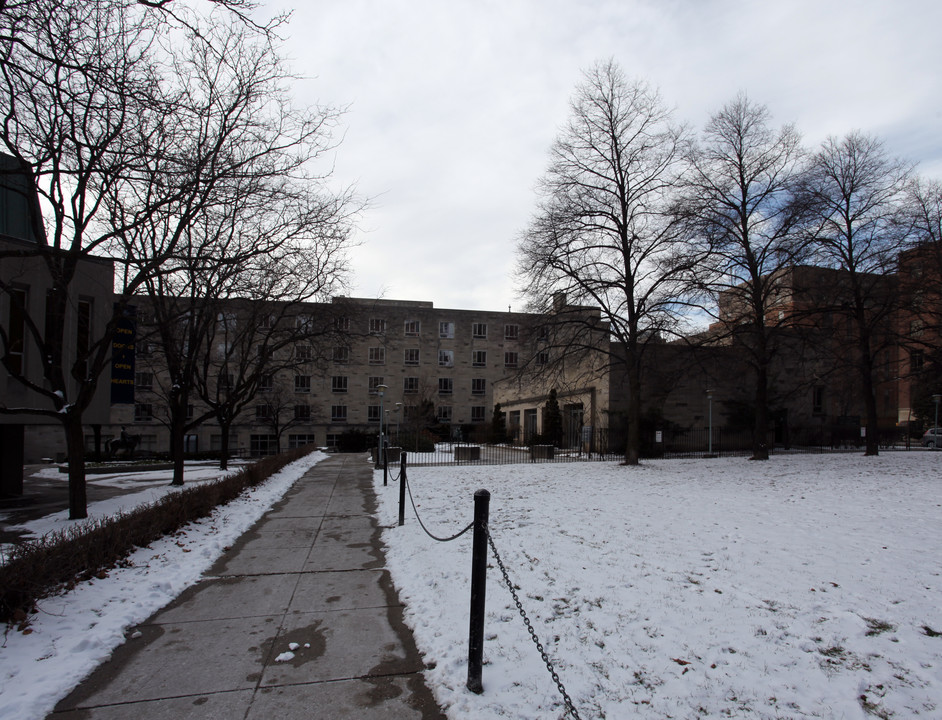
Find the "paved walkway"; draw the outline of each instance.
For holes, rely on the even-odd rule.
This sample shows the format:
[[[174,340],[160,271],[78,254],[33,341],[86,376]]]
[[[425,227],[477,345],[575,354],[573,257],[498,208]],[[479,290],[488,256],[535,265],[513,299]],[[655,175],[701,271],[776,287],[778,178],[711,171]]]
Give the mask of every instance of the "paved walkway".
[[[402,607],[385,566],[380,535],[373,513],[372,467],[359,455],[335,455],[317,464],[191,588],[144,623],[128,632],[129,640],[60,704],[49,720],[153,720],[190,718],[235,720],[313,718],[395,718],[427,720],[444,718],[423,681],[423,664],[402,617]]]

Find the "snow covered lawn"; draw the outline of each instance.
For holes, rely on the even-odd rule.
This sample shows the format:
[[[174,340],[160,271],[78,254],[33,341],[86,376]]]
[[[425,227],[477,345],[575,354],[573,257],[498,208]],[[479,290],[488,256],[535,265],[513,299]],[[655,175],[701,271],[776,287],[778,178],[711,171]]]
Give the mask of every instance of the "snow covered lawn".
[[[112,650],[125,641],[124,631],[147,618],[199,579],[204,571],[311,467],[327,456],[320,452],[314,452],[290,464],[257,487],[247,490],[238,499],[216,509],[209,517],[188,524],[174,535],[157,541],[131,554],[127,567],[114,568],[103,578],[78,584],[73,591],[38,602],[39,613],[32,616],[28,635],[8,627],[0,640],[0,720],[42,720],[79,681],[110,656]],[[169,488],[170,472],[149,479],[162,486],[88,506],[90,518],[99,518],[153,499]],[[39,533],[61,528],[70,523],[65,512],[25,526]],[[210,473],[198,471],[186,475],[186,482],[210,479]]]
[[[438,536],[450,535],[471,521],[475,489],[490,490],[490,531],[537,633],[583,718],[942,718],[942,453],[887,452],[876,459],[852,455],[777,456],[765,464],[738,458],[650,461],[637,468],[598,463],[409,469],[409,482],[425,524]],[[432,667],[425,675],[450,718],[562,718],[562,700],[529,637],[492,557],[488,574],[483,696],[465,690],[468,631],[470,533],[451,543],[435,543],[422,532],[409,505],[404,528],[397,527],[398,483],[382,487],[382,473],[375,473],[379,510],[390,568],[419,647]]]

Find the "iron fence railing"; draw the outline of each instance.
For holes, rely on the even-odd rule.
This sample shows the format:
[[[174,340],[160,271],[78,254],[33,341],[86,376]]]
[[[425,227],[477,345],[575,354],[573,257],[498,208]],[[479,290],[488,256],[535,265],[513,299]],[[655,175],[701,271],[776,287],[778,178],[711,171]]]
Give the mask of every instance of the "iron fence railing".
[[[400,450],[407,452],[410,465],[459,465],[476,464],[489,465],[531,462],[568,462],[617,461],[624,458],[627,439],[624,429],[583,429],[580,440],[553,444],[537,435],[530,442],[494,443],[436,439],[428,435],[393,434],[389,437],[390,463],[398,462]],[[717,456],[750,456],[753,452],[753,437],[750,431],[732,431],[720,428],[695,428],[682,430],[650,430],[642,433],[640,453],[642,458],[671,458]],[[781,428],[770,432],[766,442],[770,453],[817,453],[851,451],[862,451],[866,444],[858,428],[832,427],[833,428]],[[904,432],[889,431],[880,434],[880,448],[885,449],[908,449],[920,447],[919,439],[908,438]]]

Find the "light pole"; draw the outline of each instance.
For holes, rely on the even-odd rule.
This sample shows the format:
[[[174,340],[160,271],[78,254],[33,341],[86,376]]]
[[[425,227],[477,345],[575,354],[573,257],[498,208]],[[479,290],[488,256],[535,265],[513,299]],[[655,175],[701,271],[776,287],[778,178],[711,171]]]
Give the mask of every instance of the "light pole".
[[[384,460],[385,451],[384,446],[383,417],[383,404],[385,391],[389,388],[384,384],[380,384],[375,387],[379,395],[380,403],[379,432],[378,445],[378,452],[377,457],[380,463]]]
[[[706,392],[708,400],[708,431],[709,435],[708,442],[708,457],[713,457],[712,448],[712,400],[714,391],[709,388]]]
[[[396,436],[397,434],[396,442],[396,446],[400,446],[399,440],[400,426],[401,419],[400,415],[402,407],[402,403],[397,401],[395,410],[396,418]]]

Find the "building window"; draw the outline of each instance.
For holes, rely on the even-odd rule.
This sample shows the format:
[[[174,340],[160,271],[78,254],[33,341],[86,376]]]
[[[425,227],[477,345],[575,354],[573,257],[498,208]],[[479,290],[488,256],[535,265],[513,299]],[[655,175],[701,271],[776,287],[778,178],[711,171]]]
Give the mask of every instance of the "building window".
[[[473,323],[472,326],[472,338],[485,339],[487,338],[487,323]]]
[[[486,410],[485,406],[471,406],[471,422],[476,423],[480,422],[484,422],[486,418]]]
[[[917,373],[922,371],[924,367],[924,360],[925,358],[923,350],[910,350],[910,371],[913,373]]]
[[[448,424],[452,422],[453,412],[453,408],[450,406],[444,406],[440,405],[437,409],[437,419],[439,423]]]
[[[403,394],[414,394],[418,393],[419,389],[419,377],[405,377],[403,381]]]
[[[266,313],[263,313],[259,319],[259,328],[265,330],[274,328],[276,323],[276,319],[274,315]]]
[[[347,406],[343,405],[333,405],[331,408],[331,421],[337,423],[345,423],[347,420]]]
[[[518,363],[518,352],[504,352],[504,363],[505,367],[509,368],[513,368],[517,367]]]
[[[381,318],[369,318],[369,332],[373,335],[383,335],[386,331],[386,320]]]
[[[450,321],[443,321],[439,323],[439,338],[453,339],[455,335],[455,323]]]
[[[537,411],[534,407],[533,409],[525,409],[523,415],[523,420],[524,442],[530,442],[537,433]]]
[[[303,447],[307,445],[314,444],[316,442],[314,434],[290,434],[288,441],[288,449],[295,449]]]
[[[438,378],[438,394],[453,394],[453,378]]]
[[[472,395],[482,395],[486,394],[486,379],[482,378],[473,378],[471,382],[471,389]]]
[[[349,331],[350,327],[350,321],[348,317],[340,317],[335,319],[334,324],[335,328],[339,331]]]
[[[331,390],[335,393],[346,393],[348,390],[348,378],[345,376],[333,376],[331,379]]]
[[[309,421],[311,418],[311,407],[307,404],[301,404],[294,407],[294,419],[300,421]]]
[[[517,340],[519,336],[519,325],[515,324],[508,324],[504,326],[504,336],[505,340]]]
[[[407,365],[413,365],[411,366],[419,365],[419,349],[406,349],[404,352],[404,364]]]
[[[192,420],[194,416],[194,407],[191,403],[187,405],[186,418],[188,420]]]
[[[300,362],[308,362],[312,360],[313,356],[313,350],[311,345],[299,345],[295,347],[295,359]]]
[[[309,333],[313,331],[313,317],[309,315],[298,315],[296,318],[296,328],[302,332]]]
[[[271,374],[260,375],[259,384],[259,392],[273,392],[273,375]]]
[[[218,389],[221,391],[229,391],[233,389],[234,385],[234,376],[230,373],[220,373],[218,380]]]
[[[340,442],[341,434],[335,433],[328,433],[326,436],[326,445],[328,449],[338,449]]]
[[[439,350],[438,355],[438,362],[439,366],[444,367],[453,367],[454,363],[454,351],[450,350]]]
[[[548,364],[549,360],[549,355],[548,351],[544,350],[537,353],[535,360],[536,364],[541,366]]]
[[[252,434],[250,437],[250,455],[253,457],[272,455],[276,454],[278,450],[277,443],[277,436],[270,434]]]
[[[135,389],[148,391],[152,390],[153,384],[153,375],[149,372],[140,372],[135,374]]]
[[[379,423],[381,415],[381,407],[378,405],[369,405],[368,408],[367,419],[369,423]]]
[[[378,394],[380,390],[380,385],[384,385],[384,376],[372,376],[368,378],[368,388],[369,394],[374,395]]]
[[[92,303],[90,299],[79,299],[77,304],[76,331],[76,359],[77,371],[82,378],[86,377],[88,372],[88,354],[90,350],[92,313]]]
[[[144,357],[152,355],[152,343],[145,341],[140,341],[135,343],[135,352],[138,357]]]
[[[271,405],[267,403],[256,406],[256,413],[255,411],[256,420],[262,420],[266,421],[272,419],[273,415],[273,409]]]
[[[153,409],[151,403],[135,403],[134,418],[134,422],[148,422],[153,420]]]
[[[347,363],[349,360],[349,348],[345,347],[334,347],[332,355],[333,362],[338,363]]]
[[[303,375],[295,375],[295,393],[309,393],[311,390],[311,376]]]
[[[378,365],[385,364],[385,347],[371,347],[369,350],[369,364]]]
[[[486,367],[487,361],[487,355],[486,351],[480,350],[472,351],[472,367]]]
[[[7,347],[7,358],[8,368],[11,374],[16,376],[23,375],[25,339],[27,293],[25,289],[14,288],[9,291],[10,302]]]
[[[410,320],[404,322],[404,335],[408,337],[414,337],[419,336],[420,332],[420,321],[416,320]]]

